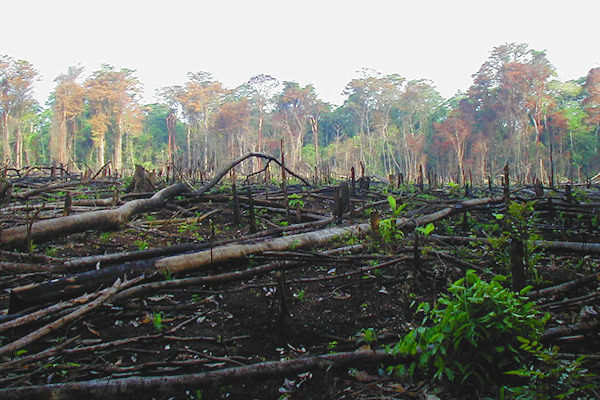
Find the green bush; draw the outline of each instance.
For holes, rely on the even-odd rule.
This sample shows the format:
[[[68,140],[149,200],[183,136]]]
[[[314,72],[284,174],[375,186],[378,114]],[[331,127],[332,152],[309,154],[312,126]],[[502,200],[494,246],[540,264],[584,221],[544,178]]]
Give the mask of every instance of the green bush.
[[[395,355],[415,355],[415,361],[407,365],[401,365],[388,369],[389,374],[394,371],[399,375],[412,377],[416,370],[437,380],[444,380],[457,383],[481,384],[502,374],[506,371],[522,365],[529,355],[525,352],[519,350],[520,344],[518,337],[536,340],[540,337],[549,315],[540,315],[524,295],[531,287],[525,288],[518,295],[500,284],[507,278],[501,275],[495,276],[489,283],[481,280],[474,271],[468,270],[465,277],[450,285],[448,295],[442,295],[432,310],[428,303],[422,303],[417,309],[425,312],[424,324],[430,319],[434,325],[413,330],[388,351]]]

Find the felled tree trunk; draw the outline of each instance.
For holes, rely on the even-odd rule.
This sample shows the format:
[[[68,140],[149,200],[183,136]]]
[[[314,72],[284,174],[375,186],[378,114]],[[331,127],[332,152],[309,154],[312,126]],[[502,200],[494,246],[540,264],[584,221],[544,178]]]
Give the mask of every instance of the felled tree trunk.
[[[9,312],[13,313],[30,305],[42,303],[58,299],[67,299],[97,288],[125,274],[129,277],[138,276],[144,273],[151,274],[158,272],[181,273],[189,273],[214,264],[241,258],[267,251],[279,251],[298,248],[317,247],[335,239],[348,235],[362,237],[369,233],[371,229],[370,222],[348,226],[331,228],[266,240],[257,243],[225,245],[208,250],[192,253],[179,255],[152,260],[116,266],[96,271],[91,271],[62,279],[58,279],[43,283],[25,286],[13,289],[10,297]],[[415,227],[427,224],[465,210],[465,208],[502,201],[503,197],[486,198],[467,200],[434,213],[417,218],[397,218],[397,227],[411,230]]]
[[[29,240],[42,241],[58,237],[58,236],[77,232],[83,232],[90,229],[99,228],[108,228],[117,227],[130,219],[133,215],[161,207],[170,198],[180,193],[187,191],[188,187],[184,184],[178,183],[163,189],[149,199],[140,199],[131,201],[116,209],[95,211],[46,220],[33,223],[28,235],[28,224],[5,229],[0,232],[0,246],[11,246],[23,244]]]
[[[313,356],[281,361],[272,361],[212,371],[181,375],[98,379],[89,381],[0,389],[0,397],[7,400],[12,399],[43,399],[54,398],[58,399],[107,398],[127,394],[134,395],[144,391],[150,391],[154,394],[168,394],[178,390],[205,385],[217,386],[237,382],[243,379],[258,380],[292,375],[308,371],[323,371],[329,368],[335,368],[356,366],[362,368],[366,365],[381,363],[397,363],[411,361],[415,356],[393,356],[382,350],[376,351],[362,351],[339,353]]]

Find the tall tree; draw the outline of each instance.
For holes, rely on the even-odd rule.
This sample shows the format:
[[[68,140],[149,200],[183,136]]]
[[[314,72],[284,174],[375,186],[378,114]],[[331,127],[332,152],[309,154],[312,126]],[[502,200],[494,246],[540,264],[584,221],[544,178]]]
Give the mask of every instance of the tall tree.
[[[191,155],[195,160],[200,154],[201,158],[201,164],[204,170],[209,170],[209,158],[210,152],[215,150],[211,146],[210,140],[210,135],[211,126],[227,91],[210,73],[204,72],[188,73],[188,80],[182,89],[176,91],[177,99],[183,110],[183,115],[194,128],[196,134],[201,133],[203,137],[201,151],[191,152]]]
[[[92,129],[98,152],[98,162],[104,165],[105,135],[109,127],[111,128],[113,143],[113,154],[112,161],[114,169],[121,170],[122,164],[123,136],[123,118],[128,113],[132,113],[139,108],[137,101],[137,96],[141,90],[139,80],[133,75],[135,71],[128,69],[115,70],[111,65],[103,65],[101,69],[94,72],[86,82],[85,86],[87,90],[86,96],[89,102],[93,118]]]
[[[529,49],[527,44],[508,43],[494,48],[490,57],[474,76],[474,81],[468,92],[478,111],[480,131],[493,136],[495,140],[497,164],[502,165],[507,161],[515,164],[517,174],[527,177],[532,173],[533,167],[540,156],[540,142],[543,123],[547,115],[549,102],[547,86],[549,78],[554,75],[554,69],[547,59],[545,53]]]
[[[255,150],[258,152],[263,152],[263,132],[264,118],[265,114],[269,109],[273,94],[279,84],[278,80],[271,76],[266,74],[259,74],[251,77],[248,81],[246,85],[249,91],[248,95],[257,113],[257,141]],[[260,169],[262,160],[258,157],[258,169]]]
[[[55,80],[57,84],[53,94],[53,106],[52,104],[53,115],[52,128],[50,138],[50,153],[52,161],[64,164],[68,163],[75,148],[74,143],[76,132],[76,120],[83,113],[84,107],[84,97],[85,89],[77,81],[83,71],[83,67],[69,67],[68,73],[59,75]]]
[[[461,114],[459,109],[455,109],[451,113],[443,122],[436,124],[436,129],[443,139],[450,143],[455,152],[459,170],[461,173],[465,173],[465,159],[467,147],[467,141],[471,133],[471,127],[464,115]]]
[[[308,85],[302,88],[298,83],[287,81],[283,83],[283,90],[281,94],[277,96],[276,104],[275,117],[278,125],[288,138],[290,146],[290,155],[289,160],[293,169],[299,167],[302,161],[302,150],[307,129],[309,118],[315,112],[315,108],[323,103],[318,100],[313,85]]]
[[[597,67],[590,70],[586,77],[583,89],[585,92],[585,98],[583,102],[587,116],[586,121],[593,127],[594,131],[598,137],[599,142],[600,140],[600,67]]]
[[[0,57],[0,127],[2,140],[3,154],[5,161],[10,162],[17,168],[22,168],[23,152],[22,117],[30,110],[35,107],[36,103],[32,95],[33,85],[38,76],[38,72],[29,62],[22,60],[16,60],[8,56],[4,55]],[[13,158],[10,144],[11,140],[11,131],[15,132],[14,133],[14,158]]]
[[[238,100],[232,100],[224,103],[220,109],[217,116],[215,125],[217,130],[221,133],[222,137],[227,145],[228,158],[232,159],[236,158],[250,149],[243,149],[244,137],[247,133],[249,116],[250,116],[249,103],[245,97]]]

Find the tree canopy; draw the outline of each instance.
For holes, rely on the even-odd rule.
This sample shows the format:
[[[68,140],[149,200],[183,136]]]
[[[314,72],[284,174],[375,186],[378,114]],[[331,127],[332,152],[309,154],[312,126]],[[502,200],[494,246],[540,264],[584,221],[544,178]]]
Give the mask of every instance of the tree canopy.
[[[56,86],[45,109],[35,102],[31,93],[39,73],[30,63],[7,56],[0,56],[0,134],[5,165],[19,168],[26,164],[42,163],[69,164],[74,168],[99,167],[109,162],[115,170],[131,169],[136,162],[150,168],[165,168],[169,165],[182,169],[214,171],[227,160],[249,151],[266,152],[279,157],[281,139],[285,142],[286,159],[292,168],[305,172],[328,169],[337,175],[348,175],[350,168],[363,163],[372,174],[383,176],[396,172],[414,178],[421,169],[460,179],[468,175],[480,180],[497,175],[505,163],[510,164],[518,177],[547,180],[552,157],[556,175],[568,178],[593,176],[600,170],[600,68],[592,68],[586,76],[567,82],[557,81],[555,68],[544,53],[521,43],[507,43],[494,48],[475,73],[469,89],[445,100],[431,81],[424,79],[411,80],[396,73],[385,75],[370,69],[363,69],[344,87],[345,102],[337,108],[321,100],[313,85],[289,81],[282,82],[267,74],[254,75],[238,88],[227,88],[209,72],[190,72],[182,85],[165,87],[158,91],[159,103],[143,105],[140,101],[142,84],[133,70],[105,65],[86,76],[82,67],[74,65],[55,79]],[[258,162],[251,169],[261,168]]]

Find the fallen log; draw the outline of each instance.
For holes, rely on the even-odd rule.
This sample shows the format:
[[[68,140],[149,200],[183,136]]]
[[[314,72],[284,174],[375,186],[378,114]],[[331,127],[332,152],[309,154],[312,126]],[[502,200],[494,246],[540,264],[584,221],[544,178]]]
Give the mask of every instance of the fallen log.
[[[342,227],[337,227],[302,233],[279,238],[267,239],[261,242],[218,246],[209,250],[120,265],[96,271],[91,271],[48,282],[15,288],[10,292],[9,313],[17,312],[28,306],[58,299],[67,299],[79,295],[91,289],[96,290],[99,286],[126,274],[130,277],[144,275],[151,276],[158,272],[166,274],[179,273],[189,273],[212,264],[245,258],[250,255],[268,251],[279,251],[305,247],[316,247],[321,246],[332,240],[348,235],[360,238],[368,234],[371,229],[370,222]],[[503,197],[492,197],[465,201],[431,214],[416,218],[398,218],[397,226],[406,230],[410,230],[414,228],[463,211],[471,207],[503,201]]]
[[[593,274],[591,275],[582,277],[571,281],[565,282],[555,286],[547,287],[542,289],[529,292],[527,296],[532,299],[556,295],[571,290],[571,289],[587,285],[596,282],[600,280],[600,274]]]
[[[188,186],[182,183],[176,183],[161,190],[148,199],[139,199],[128,202],[116,209],[95,211],[46,220],[4,229],[0,233],[0,246],[20,245],[30,240],[42,241],[62,235],[78,232],[83,232],[90,229],[117,227],[130,219],[133,215],[161,207],[172,197],[189,190]],[[250,152],[230,162],[208,183],[200,189],[193,193],[198,194],[204,193],[214,186],[235,166],[250,157],[258,157],[274,161],[281,165],[275,158],[264,154]],[[310,186],[308,182],[301,177],[288,170],[288,172]]]
[[[561,325],[554,327],[546,329],[544,333],[541,338],[542,341],[549,341],[560,337],[569,336],[590,331],[597,331],[600,326],[600,319],[594,318],[595,319],[586,320],[571,324]]]
[[[53,398],[57,399],[108,398],[126,394],[139,396],[141,391],[150,392],[154,395],[163,395],[194,387],[211,386],[216,387],[227,384],[237,382],[242,379],[250,380],[269,379],[311,371],[324,371],[330,368],[337,368],[354,366],[363,368],[367,365],[408,362],[415,356],[393,356],[381,350],[377,351],[365,351],[347,352],[298,358],[292,360],[263,362],[255,364],[198,373],[170,376],[131,377],[118,379],[108,378],[87,381],[0,389],[0,398],[5,400],[20,399],[44,399]]]
[[[294,261],[280,260],[256,267],[213,275],[168,280],[141,284],[125,290],[117,294],[113,299],[116,302],[122,301],[128,298],[136,297],[148,292],[154,292],[158,290],[209,284],[215,284],[228,282],[238,280],[248,279],[277,270],[286,270],[309,264],[309,261]],[[353,245],[325,251],[319,254],[327,256],[364,248],[364,245]]]
[[[538,247],[547,251],[558,252],[566,252],[588,254],[600,254],[600,243],[588,243],[582,242],[560,241],[536,240],[532,243]],[[471,242],[478,243],[484,243],[486,244],[490,242],[489,238],[458,236],[446,236],[433,234],[429,236],[432,239],[451,244],[459,244],[463,245],[468,244]]]
[[[28,345],[53,331],[58,329],[67,323],[75,320],[85,314],[100,306],[116,293],[122,287],[120,279],[117,279],[112,287],[105,289],[101,295],[96,299],[89,303],[81,306],[73,312],[58,319],[24,336],[13,342],[0,347],[0,356],[16,351]]]
[[[133,215],[161,207],[171,197],[188,190],[186,185],[179,183],[165,188],[158,192],[149,199],[133,200],[115,209],[94,211],[45,220],[33,223],[29,233],[28,224],[4,229],[0,233],[0,246],[11,246],[23,244],[29,240],[44,241],[61,235],[84,231],[96,228],[114,228],[128,221]]]
[[[147,260],[127,264],[123,264],[103,269],[88,271],[76,274],[60,279],[55,279],[38,284],[31,284],[14,288],[11,291],[9,301],[9,314],[18,312],[32,306],[48,303],[54,301],[71,299],[87,292],[92,292],[100,289],[105,285],[114,282],[115,280],[126,276],[132,278],[140,277],[152,267],[152,260]]]

